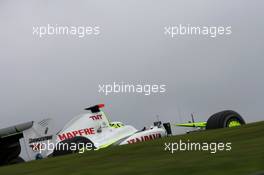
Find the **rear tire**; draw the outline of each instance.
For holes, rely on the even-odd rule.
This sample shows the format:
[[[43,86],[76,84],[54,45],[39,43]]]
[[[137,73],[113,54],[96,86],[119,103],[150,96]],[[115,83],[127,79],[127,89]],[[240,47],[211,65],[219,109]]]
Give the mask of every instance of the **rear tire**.
[[[79,152],[81,149],[85,149],[85,145],[90,144],[89,147],[89,149],[91,145],[92,149],[92,150],[96,148],[95,147],[92,141],[87,138],[79,136],[76,136],[76,137],[62,141],[61,142],[57,144],[56,148],[54,150],[52,155],[55,156],[67,155],[68,154],[79,153]],[[79,147],[75,150],[71,150],[71,145],[76,145]],[[80,146],[84,146],[84,148],[82,147]],[[65,146],[62,146],[63,145]],[[68,149],[65,149],[66,148]]]
[[[243,118],[236,112],[231,110],[226,110],[224,111],[219,112],[215,114],[214,114],[207,120],[206,129],[215,129],[229,127],[234,127],[239,126],[245,124],[245,122]]]

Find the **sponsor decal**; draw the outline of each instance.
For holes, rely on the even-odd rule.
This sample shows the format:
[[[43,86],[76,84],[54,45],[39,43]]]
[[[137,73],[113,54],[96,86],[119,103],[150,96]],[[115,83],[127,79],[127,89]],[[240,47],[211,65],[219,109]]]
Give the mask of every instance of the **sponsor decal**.
[[[42,141],[51,140],[52,139],[52,135],[48,136],[47,136],[36,138],[29,138],[29,143],[42,142]]]
[[[88,117],[91,118],[93,120],[102,120],[102,114],[98,114],[98,115]]]
[[[91,135],[95,134],[95,132],[94,128],[87,128],[83,129],[72,131],[65,133],[59,134],[58,137],[60,141],[73,138],[76,136],[80,136]]]
[[[139,137],[131,139],[126,142],[129,144],[134,144],[132,143],[142,142],[150,140],[155,140],[153,139],[161,138],[161,134],[159,133],[154,133],[156,134],[152,134]]]

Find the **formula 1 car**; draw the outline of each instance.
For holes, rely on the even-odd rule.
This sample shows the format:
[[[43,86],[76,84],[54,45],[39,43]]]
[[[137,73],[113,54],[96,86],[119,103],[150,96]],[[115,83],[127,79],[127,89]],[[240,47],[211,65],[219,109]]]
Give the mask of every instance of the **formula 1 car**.
[[[56,134],[51,134],[51,119],[45,119],[39,122],[29,122],[3,129],[0,129],[0,165],[19,163],[25,161],[20,157],[21,147],[23,144],[26,149],[27,157],[28,161],[54,156],[58,156],[73,153],[81,153],[87,150],[96,150],[116,145],[132,144],[152,140],[166,136],[172,135],[171,127],[170,123],[161,123],[160,121],[154,122],[154,125],[148,129],[144,128],[141,130],[137,130],[132,126],[124,124],[120,122],[110,122],[103,111],[101,110],[104,106],[104,104],[100,104],[84,109],[90,111],[75,117],[65,125],[63,129]],[[178,124],[177,126],[201,128],[204,129],[210,129],[239,126],[246,123],[245,122],[242,117],[237,113],[233,111],[222,111],[211,116],[207,122],[193,122],[182,124]],[[21,138],[25,138],[22,143]]]

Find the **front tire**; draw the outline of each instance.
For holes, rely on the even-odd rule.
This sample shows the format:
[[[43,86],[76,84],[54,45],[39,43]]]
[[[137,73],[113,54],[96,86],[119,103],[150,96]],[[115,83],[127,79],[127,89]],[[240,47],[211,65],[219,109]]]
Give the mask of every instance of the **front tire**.
[[[236,112],[231,110],[225,110],[212,115],[207,121],[206,129],[214,129],[230,127],[235,127],[240,126],[244,124],[245,124],[245,122],[243,118]]]

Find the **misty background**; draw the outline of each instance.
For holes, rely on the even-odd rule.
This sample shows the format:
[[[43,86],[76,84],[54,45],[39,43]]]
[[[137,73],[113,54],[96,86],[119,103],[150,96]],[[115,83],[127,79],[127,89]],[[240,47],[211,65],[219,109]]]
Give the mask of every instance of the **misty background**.
[[[83,112],[83,108],[100,103],[106,103],[105,111],[112,121],[120,121],[134,126],[139,129],[151,125],[158,114],[161,121],[174,123],[190,121],[190,114],[194,113],[196,121],[206,121],[209,116],[216,112],[226,109],[232,109],[238,111],[248,123],[263,120],[264,59],[263,33],[264,29],[263,10],[264,2],[260,0],[248,1],[235,0],[231,2],[227,0],[212,0],[193,1],[187,0],[175,1],[171,0],[161,1],[154,1],[148,0],[142,1],[124,0],[64,1],[60,0],[50,1],[29,1],[0,0],[0,80],[1,84],[0,93],[0,128],[23,122],[40,120],[44,118],[53,118],[58,130],[73,117]],[[147,96],[140,94],[113,94],[106,96],[102,93],[98,93],[98,85],[112,83],[116,81],[134,84],[166,84],[166,93]],[[100,26],[101,35],[97,36],[87,36],[83,38],[72,36],[51,36],[39,38],[32,34],[33,26],[45,26],[48,24],[74,26]],[[164,35],[164,27],[170,25],[180,25],[189,24],[193,26],[232,26],[232,34],[213,38],[205,36],[184,36],[173,38]],[[185,130],[178,129],[179,134]]]

